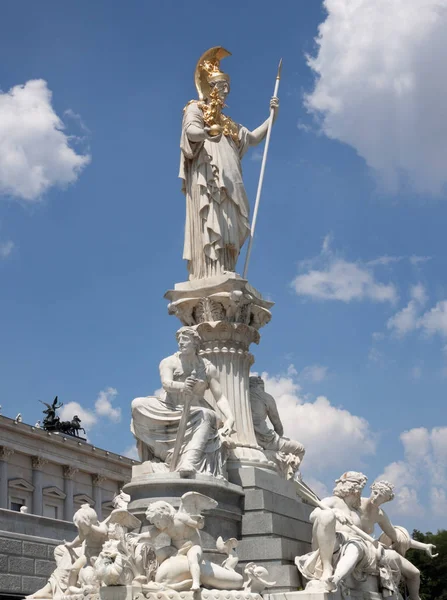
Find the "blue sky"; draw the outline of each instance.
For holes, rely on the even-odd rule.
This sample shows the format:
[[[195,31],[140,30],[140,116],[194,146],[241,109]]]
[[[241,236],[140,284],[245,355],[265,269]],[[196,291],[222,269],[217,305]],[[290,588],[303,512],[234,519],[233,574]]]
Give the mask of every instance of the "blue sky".
[[[41,417],[39,399],[49,401],[57,394],[64,403],[80,403],[92,442],[119,453],[128,452],[133,443],[129,428],[129,407],[133,397],[150,394],[159,386],[158,361],[175,350],[176,319],[168,316],[163,293],[188,277],[181,257],[185,208],[178,178],[181,109],[194,96],[193,73],[196,61],[206,48],[221,44],[233,53],[223,64],[231,77],[228,115],[252,129],[266,118],[278,60],[284,58],[280,115],[274,127],[249,276],[250,282],[275,303],[272,322],[263,330],[254,369],[266,374],[268,387],[276,396],[289,433],[305,442],[309,450],[302,470],[320,492],[331,488],[334,478],[346,469],[364,470],[371,482],[380,474],[395,482],[398,496],[388,508],[396,522],[424,529],[443,527],[446,509],[447,425],[445,402],[447,367],[446,253],[445,249],[447,146],[445,83],[438,76],[447,52],[442,34],[446,18],[437,1],[407,0],[350,3],[346,0],[271,3],[260,1],[192,4],[173,0],[124,3],[115,1],[30,3],[19,0],[4,7],[0,31],[0,215],[0,395],[3,414],[13,417],[20,411],[28,424]],[[253,203],[260,166],[260,148],[244,158],[244,176],[249,197]]]

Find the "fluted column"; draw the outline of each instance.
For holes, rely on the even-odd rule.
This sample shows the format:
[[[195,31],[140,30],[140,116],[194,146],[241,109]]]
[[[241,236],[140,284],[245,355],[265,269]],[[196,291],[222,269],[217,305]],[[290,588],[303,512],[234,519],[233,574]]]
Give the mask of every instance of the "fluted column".
[[[248,350],[252,343],[258,344],[260,340],[259,329],[269,322],[271,316],[270,309],[274,303],[265,300],[247,281],[234,274],[203,280],[203,288],[200,280],[176,285],[175,289],[166,293],[165,297],[170,300],[168,311],[179,318],[183,325],[195,326],[201,337],[201,354],[213,363],[218,371],[223,393],[227,397],[235,418],[235,432],[232,437],[237,447],[231,451],[227,467],[252,466],[275,469],[273,463],[269,462],[256,440],[253,423],[249,395],[249,373],[255,357]],[[215,404],[208,390],[206,398],[213,407]]]
[[[251,342],[259,339],[259,333],[254,329],[244,324],[220,322],[198,324],[197,329],[202,339],[202,349],[201,354],[214,364],[219,373],[223,393],[227,398],[235,418],[235,433],[231,436],[237,447],[230,453],[230,462],[238,462],[245,465],[264,465],[268,462],[257,442],[255,435],[249,397],[249,376],[250,368],[255,359],[248,349]]]
[[[32,513],[36,515],[43,515],[43,502],[42,483],[43,477],[42,470],[44,466],[48,461],[40,456],[36,456],[32,458],[32,482],[34,487],[32,499]]]
[[[102,520],[102,490],[101,485],[106,479],[105,477],[99,474],[94,474],[92,477],[94,507],[97,514],[99,520]]]
[[[9,509],[8,496],[8,460],[10,456],[14,453],[14,450],[5,446],[0,446],[0,508]]]
[[[64,503],[64,520],[71,521],[73,517],[74,511],[74,478],[79,469],[69,466],[65,466],[63,471],[64,475],[64,492],[66,495]]]

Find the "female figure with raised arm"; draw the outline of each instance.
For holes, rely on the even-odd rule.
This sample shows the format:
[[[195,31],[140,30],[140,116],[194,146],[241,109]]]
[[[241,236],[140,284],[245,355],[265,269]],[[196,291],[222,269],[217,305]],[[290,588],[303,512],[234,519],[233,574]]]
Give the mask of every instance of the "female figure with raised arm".
[[[182,124],[180,177],[183,181],[183,190],[186,196],[186,220],[183,258],[188,261],[189,279],[197,279],[218,275],[228,271],[234,271],[241,248],[250,232],[249,219],[249,205],[242,178],[241,160],[249,146],[255,146],[263,140],[267,133],[269,119],[252,131],[234,122],[221,112],[230,89],[229,76],[220,71],[220,60],[231,54],[222,47],[215,47],[204,53],[198,62],[195,74],[195,82],[199,97],[186,105]],[[275,96],[270,103],[276,120],[279,104]]]

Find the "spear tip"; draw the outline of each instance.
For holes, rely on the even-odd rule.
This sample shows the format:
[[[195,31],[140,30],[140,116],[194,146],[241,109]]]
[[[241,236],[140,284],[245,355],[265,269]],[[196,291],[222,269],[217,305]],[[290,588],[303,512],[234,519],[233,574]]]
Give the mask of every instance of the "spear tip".
[[[279,62],[277,74],[277,79],[279,80],[281,77],[282,63],[283,59],[281,58]]]

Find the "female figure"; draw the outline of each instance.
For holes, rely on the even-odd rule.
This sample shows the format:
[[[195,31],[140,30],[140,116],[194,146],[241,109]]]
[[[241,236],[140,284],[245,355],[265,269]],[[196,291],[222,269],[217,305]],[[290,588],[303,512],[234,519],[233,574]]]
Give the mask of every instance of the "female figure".
[[[182,152],[179,177],[183,180],[182,188],[186,196],[186,214],[185,237],[183,258],[188,261],[189,279],[197,279],[218,275],[235,269],[240,250],[250,232],[249,221],[249,205],[242,178],[241,160],[249,146],[257,145],[266,137],[269,119],[253,131],[235,123],[228,117],[221,113],[230,90],[229,76],[219,70],[220,60],[231,54],[220,46],[209,50],[201,57],[196,68],[195,81],[200,101],[191,101],[184,110],[180,147]],[[274,109],[274,121],[278,111],[278,98],[272,98],[269,106]]]
[[[233,428],[234,418],[227,399],[222,393],[217,371],[210,361],[198,355],[200,336],[192,327],[182,327],[177,333],[179,351],[161,361],[159,369],[164,393],[161,397],[136,398],[132,403],[132,420],[131,429],[137,440],[137,447],[142,461],[154,458],[169,465],[179,432],[179,426],[186,398],[191,400],[186,430],[181,445],[180,455],[175,470],[185,477],[196,472],[222,477],[225,458],[224,445],[230,445],[229,436]],[[220,429],[221,423],[219,416],[207,403],[203,395],[208,388],[211,392],[219,409],[224,416],[225,421]]]

